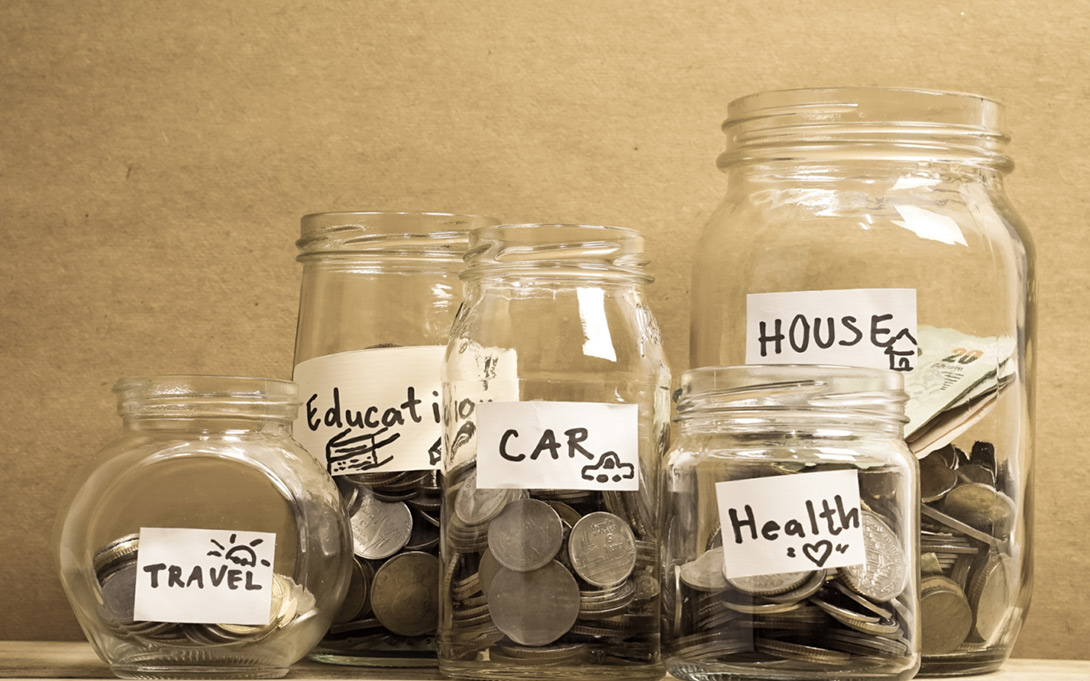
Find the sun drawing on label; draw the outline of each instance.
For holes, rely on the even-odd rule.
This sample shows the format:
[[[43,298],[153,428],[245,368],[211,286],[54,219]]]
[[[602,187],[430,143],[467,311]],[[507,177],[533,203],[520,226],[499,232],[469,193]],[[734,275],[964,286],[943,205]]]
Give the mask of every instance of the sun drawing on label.
[[[263,538],[257,538],[246,544],[237,544],[237,534],[231,534],[229,539],[230,549],[224,546],[214,539],[209,540],[219,549],[209,551],[206,555],[220,557],[225,560],[244,567],[252,567],[257,565],[258,558],[254,548],[263,542]],[[272,565],[268,560],[262,559],[260,561],[263,566],[268,567]]]

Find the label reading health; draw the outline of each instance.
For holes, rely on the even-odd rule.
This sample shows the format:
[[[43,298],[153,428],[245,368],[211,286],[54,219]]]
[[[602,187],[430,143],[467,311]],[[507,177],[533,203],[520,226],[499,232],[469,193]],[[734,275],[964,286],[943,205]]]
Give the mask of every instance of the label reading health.
[[[917,357],[916,289],[849,289],[834,290],[747,294],[746,364],[828,364],[910,371],[915,368]]]
[[[767,477],[715,483],[724,547],[724,574],[728,579],[858,565],[866,561],[857,470],[845,470]]]
[[[276,537],[275,533],[173,528],[140,528],[135,595],[134,618],[139,621],[209,624],[264,625],[269,624],[272,598],[273,564]]]
[[[421,346],[372,349],[339,353],[310,359],[296,366],[293,374],[303,405],[293,425],[293,436],[335,476],[367,472],[389,471],[438,470],[441,460],[441,386],[440,369],[445,346]]]
[[[525,401],[521,402],[482,402],[477,405],[477,488],[504,488],[632,491],[639,490],[638,405],[570,402]]]

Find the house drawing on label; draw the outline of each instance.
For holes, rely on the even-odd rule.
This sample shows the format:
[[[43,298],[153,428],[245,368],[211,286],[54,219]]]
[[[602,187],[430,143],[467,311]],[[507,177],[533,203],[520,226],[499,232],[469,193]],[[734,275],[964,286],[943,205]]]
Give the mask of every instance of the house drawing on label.
[[[911,371],[914,367],[914,359],[917,354],[917,342],[907,328],[902,330],[886,344],[884,352],[889,360],[889,369],[897,371]]]

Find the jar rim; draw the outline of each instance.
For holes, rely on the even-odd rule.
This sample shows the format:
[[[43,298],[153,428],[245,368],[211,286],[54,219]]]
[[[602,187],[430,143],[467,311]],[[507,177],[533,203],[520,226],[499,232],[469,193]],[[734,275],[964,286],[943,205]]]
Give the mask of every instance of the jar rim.
[[[219,375],[179,374],[123,377],[112,386],[118,402],[118,413],[122,416],[180,416],[239,415],[293,419],[301,404],[297,384],[288,380],[258,377]]]
[[[456,213],[399,211],[335,211],[305,214],[301,219],[300,237],[296,242],[300,262],[315,257],[387,255],[411,255],[422,257],[460,259],[467,245],[469,232],[479,227],[498,224],[499,220],[488,216]]]
[[[860,412],[907,422],[902,406],[907,400],[902,373],[885,369],[831,365],[780,364],[702,367],[682,373],[677,399],[678,418],[683,419],[701,412],[732,412],[736,411],[813,409],[819,411]]]
[[[721,128],[727,136],[726,150],[719,158],[720,167],[751,160],[828,160],[835,157],[907,160],[933,159],[940,162],[957,162],[992,167],[1007,173],[1014,165],[1004,151],[1008,138],[1004,130],[1004,105],[997,100],[973,93],[896,87],[826,87],[758,92],[735,99],[728,104],[728,115]]]
[[[619,276],[647,283],[654,279],[644,270],[649,261],[645,252],[645,238],[640,231],[626,227],[570,223],[512,223],[478,228],[471,233],[469,247],[464,257],[467,267],[462,274],[462,279],[472,279],[483,275],[530,270],[537,274],[597,276]]]

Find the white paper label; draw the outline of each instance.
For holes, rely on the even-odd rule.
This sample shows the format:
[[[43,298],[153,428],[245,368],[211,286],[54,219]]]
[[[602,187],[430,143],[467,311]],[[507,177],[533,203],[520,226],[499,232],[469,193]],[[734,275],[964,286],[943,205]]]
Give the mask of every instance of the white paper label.
[[[362,472],[431,470],[440,468],[442,431],[440,370],[445,346],[420,346],[376,349],[346,352],[311,359],[296,365],[293,377],[304,403],[294,423],[293,436],[335,476]]]
[[[171,528],[140,528],[134,614],[135,620],[183,623],[266,625],[270,622],[275,544],[275,533]]]
[[[910,371],[916,366],[917,345],[916,289],[851,289],[837,290],[747,294],[746,364],[828,364]]]
[[[567,489],[588,490],[635,491],[639,489],[638,405],[570,402],[527,401],[523,402],[483,402],[477,405],[477,488]]]
[[[857,470],[794,474],[715,483],[724,548],[725,576],[734,578],[816,570],[864,563],[866,556],[861,521],[861,509]]]

